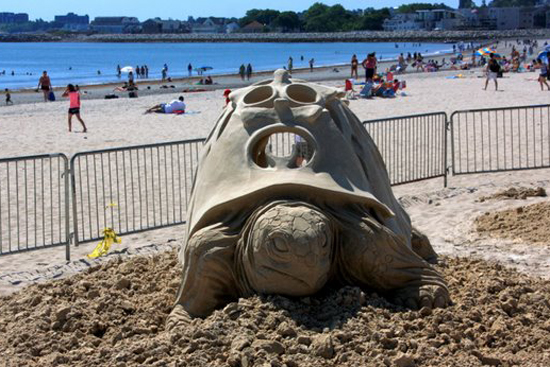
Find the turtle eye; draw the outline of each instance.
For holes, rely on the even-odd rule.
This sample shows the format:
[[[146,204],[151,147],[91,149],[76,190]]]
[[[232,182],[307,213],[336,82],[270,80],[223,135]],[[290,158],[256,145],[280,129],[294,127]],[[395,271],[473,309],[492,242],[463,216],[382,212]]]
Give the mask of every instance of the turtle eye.
[[[287,241],[283,238],[278,236],[274,238],[271,241],[275,250],[280,253],[285,253],[289,252],[289,247]]]

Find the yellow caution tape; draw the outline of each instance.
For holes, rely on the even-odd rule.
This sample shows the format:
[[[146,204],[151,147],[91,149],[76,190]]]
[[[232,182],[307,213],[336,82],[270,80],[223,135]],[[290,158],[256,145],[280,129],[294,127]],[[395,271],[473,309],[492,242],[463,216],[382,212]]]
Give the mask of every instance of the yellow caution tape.
[[[121,239],[116,235],[115,231],[111,228],[105,228],[103,231],[104,238],[97,246],[92,253],[87,255],[87,257],[93,259],[107,254],[112,244],[114,243],[121,244]]]

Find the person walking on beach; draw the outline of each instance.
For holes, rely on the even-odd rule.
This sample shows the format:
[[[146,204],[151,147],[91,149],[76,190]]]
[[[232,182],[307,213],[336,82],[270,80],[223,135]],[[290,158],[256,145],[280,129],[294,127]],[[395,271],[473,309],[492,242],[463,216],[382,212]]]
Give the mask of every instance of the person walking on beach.
[[[193,64],[189,63],[187,68],[188,72],[188,76],[191,77],[192,75],[192,65]]]
[[[120,65],[117,65],[117,75],[119,79],[121,76],[121,69]]]
[[[244,82],[245,77],[246,69],[244,65],[245,64],[241,64],[240,68],[239,69],[239,74],[241,78],[241,80],[243,80]]]
[[[252,67],[250,63],[247,65],[246,72],[246,76],[247,80],[250,80],[252,73]]]
[[[376,60],[375,55],[376,54],[372,53],[367,55],[367,59],[363,60],[362,65],[365,70],[365,78],[366,82],[372,82],[375,73],[376,65]]]
[[[38,88],[42,90],[44,98],[44,102],[48,102],[48,98],[52,85],[51,87],[51,82],[50,78],[47,73],[47,71],[43,71],[43,73],[38,83]]]
[[[8,88],[5,89],[6,105],[13,105],[13,101],[11,99],[11,94]]]
[[[71,132],[72,130],[72,118],[74,114],[82,125],[84,134],[88,131],[85,124],[80,115],[80,110],[81,104],[80,93],[78,88],[71,84],[68,84],[67,88],[62,96],[64,97],[68,97],[70,103],[68,113],[68,131]]]
[[[548,89],[550,92],[550,87],[547,81],[548,77],[548,65],[541,60],[540,58],[536,60],[537,64],[537,66],[536,67],[540,69],[540,72],[538,80],[540,84],[541,90],[542,91],[544,91],[544,86],[545,84]]]
[[[313,72],[314,64],[315,61],[313,57],[311,60],[310,58],[309,64],[310,68],[310,72]]]
[[[288,70],[291,75],[293,68],[293,58],[290,56],[288,60]]]
[[[356,55],[355,53],[352,57],[351,62],[351,78],[359,79],[358,78],[358,60]]]
[[[493,80],[495,85],[495,91],[498,91],[498,84],[497,80],[498,74],[500,71],[500,66],[493,53],[491,53],[490,56],[489,60],[486,67],[486,72],[487,76],[484,89],[486,91],[490,80]]]

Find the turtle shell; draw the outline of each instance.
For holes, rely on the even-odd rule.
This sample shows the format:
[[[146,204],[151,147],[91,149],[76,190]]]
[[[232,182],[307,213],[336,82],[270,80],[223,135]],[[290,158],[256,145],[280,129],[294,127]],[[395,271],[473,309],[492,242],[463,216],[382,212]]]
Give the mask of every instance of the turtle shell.
[[[204,145],[195,177],[189,208],[187,236],[191,236],[198,230],[214,223],[241,222],[260,205],[269,201],[289,199],[308,202],[320,208],[329,207],[338,211],[351,206],[364,208],[378,220],[409,241],[411,231],[409,218],[393,196],[385,166],[374,143],[358,119],[341,99],[343,95],[342,90],[291,79],[285,70],[277,70],[273,79],[238,90],[230,94],[231,102],[226,108]],[[268,154],[269,138],[281,133],[289,133],[297,137],[295,143],[305,143],[310,151],[306,163],[298,164],[294,157],[279,157]]]

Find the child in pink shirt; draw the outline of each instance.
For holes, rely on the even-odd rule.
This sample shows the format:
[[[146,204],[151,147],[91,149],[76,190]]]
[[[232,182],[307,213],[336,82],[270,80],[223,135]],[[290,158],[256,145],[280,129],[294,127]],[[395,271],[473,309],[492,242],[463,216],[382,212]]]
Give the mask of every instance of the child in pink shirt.
[[[71,84],[69,84],[66,89],[62,96],[64,97],[68,97],[70,104],[68,112],[68,122],[69,132],[73,131],[72,130],[72,117],[74,114],[83,126],[83,132],[86,133],[87,131],[86,125],[80,116],[80,106],[81,108],[80,94],[78,88]]]

